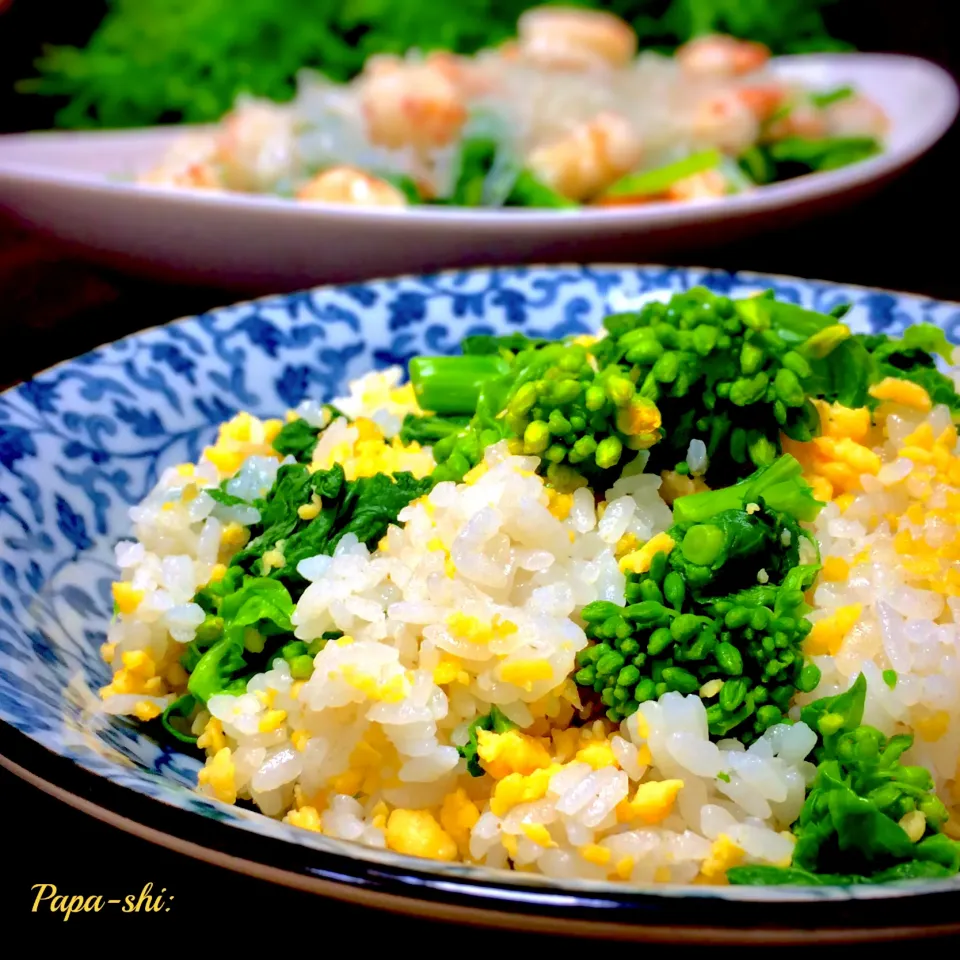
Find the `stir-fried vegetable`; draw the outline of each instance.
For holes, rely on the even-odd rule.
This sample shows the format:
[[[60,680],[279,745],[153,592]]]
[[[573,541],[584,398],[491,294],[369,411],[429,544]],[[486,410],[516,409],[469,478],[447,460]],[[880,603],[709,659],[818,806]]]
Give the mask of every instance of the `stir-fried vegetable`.
[[[854,407],[865,403],[870,380],[867,350],[836,318],[764,296],[734,301],[699,287],[635,311],[606,318],[607,335],[590,348],[574,342],[526,345],[515,352],[500,350],[499,363],[490,355],[461,357],[419,358],[411,362],[411,378],[422,406],[449,414],[476,414],[472,425],[459,437],[445,439],[434,451],[452,477],[460,476],[479,460],[478,425],[522,440],[522,451],[542,456],[548,477],[569,483],[623,466],[628,451],[651,448],[648,470],[665,470],[685,461],[691,439],[703,439],[709,460],[707,482],[721,487],[773,462],[781,451],[781,432],[796,440],[810,440],[819,430],[819,417],[809,397],[822,396]]]

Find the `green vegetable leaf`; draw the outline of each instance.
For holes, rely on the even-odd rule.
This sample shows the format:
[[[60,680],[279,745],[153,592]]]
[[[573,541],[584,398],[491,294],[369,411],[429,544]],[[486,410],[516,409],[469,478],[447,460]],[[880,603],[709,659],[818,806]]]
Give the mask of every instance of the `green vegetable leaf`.
[[[813,873],[794,867],[778,867],[770,865],[748,865],[729,868],[726,874],[729,883],[735,885],[754,885],[763,886],[767,885],[784,886],[822,886],[823,880]]]
[[[833,758],[836,744],[841,734],[853,730],[861,724],[865,704],[867,685],[865,676],[861,673],[847,691],[832,697],[822,698],[804,707],[801,712],[801,720],[821,736],[822,742],[818,757]]]
[[[960,417],[960,397],[951,379],[937,368],[935,357],[939,356],[951,363],[954,346],[947,341],[943,330],[931,324],[917,324],[906,328],[902,339],[895,339],[883,334],[856,336],[857,341],[865,348],[872,362],[872,381],[876,382],[886,377],[904,379],[917,384],[925,389],[935,404],[945,404],[956,418]],[[866,402],[872,406],[876,406],[876,400],[868,397]]]
[[[506,355],[511,357],[521,351],[544,346],[552,341],[540,338],[530,338],[523,334],[515,333],[504,335],[476,334],[465,337],[460,343],[462,355]]]
[[[475,719],[468,727],[468,733],[469,739],[465,745],[457,747],[458,752],[467,762],[467,772],[474,777],[483,776],[485,772],[478,755],[478,730],[486,730],[501,734],[516,728],[516,724],[509,720],[498,707],[492,706],[490,712]]]
[[[247,676],[252,672],[247,662],[248,646],[247,628],[255,628],[258,636],[282,635],[292,632],[291,617],[295,605],[287,589],[278,581],[262,578],[248,578],[237,591],[224,597],[221,603],[219,612],[223,622],[223,635],[202,654],[193,667],[188,683],[188,692],[200,702],[205,703],[215,694],[244,692]]]
[[[298,418],[287,423],[283,426],[273,441],[273,448],[283,456],[292,456],[301,463],[310,463],[321,431],[302,418]]]
[[[405,418],[399,436],[402,443],[409,444],[416,442],[424,446],[431,446],[437,441],[460,433],[469,424],[469,418],[462,416],[420,416],[413,414],[408,414]]]
[[[235,556],[233,563],[249,571],[270,551],[279,550],[284,558],[283,567],[263,571],[266,575],[294,585],[303,581],[295,568],[302,559],[321,554],[331,555],[342,537],[351,533],[369,547],[376,544],[406,505],[430,489],[430,479],[418,480],[405,471],[392,477],[382,474],[347,482],[342,467],[338,464],[330,470],[310,473],[304,465],[292,464],[280,467],[275,484],[262,506],[260,523],[254,529],[254,536],[245,548]],[[299,507],[313,502],[314,494],[320,498],[321,509],[315,517],[305,520],[299,516]]]
[[[205,491],[207,495],[217,503],[226,506],[245,505],[249,505],[246,501],[239,497],[233,495],[220,488],[207,488]]]
[[[882,146],[876,139],[869,137],[842,137],[818,139],[808,139],[797,137],[790,137],[771,144],[768,149],[771,157],[776,163],[784,165],[797,165],[804,171],[824,171],[838,168],[862,161],[876,155],[882,151]],[[778,170],[778,178],[784,178],[789,174]]]

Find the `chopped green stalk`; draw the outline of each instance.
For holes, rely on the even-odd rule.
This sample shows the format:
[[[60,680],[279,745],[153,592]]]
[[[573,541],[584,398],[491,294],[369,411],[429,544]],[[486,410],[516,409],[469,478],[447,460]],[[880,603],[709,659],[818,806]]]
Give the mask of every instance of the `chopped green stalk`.
[[[722,512],[743,509],[749,504],[763,502],[772,510],[788,514],[798,521],[813,521],[824,505],[814,498],[811,489],[802,476],[802,467],[794,457],[784,454],[767,467],[762,468],[733,486],[718,490],[699,493],[679,498],[674,502],[674,520],[679,526],[701,523]]]
[[[535,177],[529,170],[523,169],[518,175],[506,200],[506,205],[520,207],[558,209],[578,209],[578,204],[565,197]]]
[[[840,101],[851,98],[854,94],[853,88],[849,86],[843,86],[827,91],[810,94],[810,100],[813,105],[821,109]]]
[[[604,192],[603,196],[609,198],[639,196],[654,196],[664,193],[677,182],[686,178],[719,167],[723,157],[717,149],[710,149],[655,169],[626,175],[616,182]]]
[[[410,377],[418,403],[424,409],[443,415],[471,415],[476,409],[481,387],[485,382],[508,373],[511,365],[502,358],[494,355],[472,355],[448,357],[414,357],[409,363]]]

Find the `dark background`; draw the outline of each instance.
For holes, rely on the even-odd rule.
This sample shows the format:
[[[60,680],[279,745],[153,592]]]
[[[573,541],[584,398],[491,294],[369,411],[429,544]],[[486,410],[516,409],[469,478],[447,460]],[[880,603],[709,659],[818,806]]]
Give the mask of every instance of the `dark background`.
[[[80,943],[90,937],[107,946],[106,926],[120,922],[129,928],[130,944],[177,936],[175,950],[240,950],[245,923],[275,923],[286,950],[309,942],[297,929],[304,921],[320,934],[308,940],[319,947],[324,932],[334,931],[362,948],[409,945],[409,938],[425,936],[465,954],[508,944],[519,951],[554,946],[521,936],[428,927],[419,921],[375,915],[242,877],[186,859],[109,828],[36,791],[0,768],[0,819],[5,855],[0,858],[0,918],[10,920],[9,931],[68,931],[61,918],[30,913],[32,883],[54,882],[63,892],[125,895],[149,881],[175,895],[170,913],[154,917],[93,915],[70,918],[68,933]],[[802,227],[711,249],[689,251],[681,260],[688,264],[781,273],[913,291],[940,298],[960,300],[956,237],[960,207],[960,135],[956,126],[934,150],[886,191],[850,210]],[[0,322],[16,339],[17,348],[0,351],[0,389],[53,364],[133,331],[237,299],[231,291],[160,286],[91,268],[3,221],[0,212]],[[13,80],[26,76],[43,43],[83,43],[102,15],[103,3],[60,0],[0,0],[0,133],[49,127],[56,104],[13,94]],[[960,74],[959,18],[956,0],[845,0],[828,14],[833,31],[864,49],[922,55]],[[199,932],[187,937],[184,919]]]

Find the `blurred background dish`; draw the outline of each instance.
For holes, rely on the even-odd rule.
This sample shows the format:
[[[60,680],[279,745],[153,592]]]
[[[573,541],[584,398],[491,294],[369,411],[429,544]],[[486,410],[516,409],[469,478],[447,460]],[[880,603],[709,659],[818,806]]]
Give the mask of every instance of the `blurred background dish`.
[[[282,198],[216,191],[149,188],[111,177],[118,170],[136,170],[149,164],[183,132],[159,127],[147,131],[43,133],[0,139],[0,205],[24,222],[71,243],[86,255],[110,265],[159,277],[250,289],[290,289],[313,282],[346,281],[418,269],[572,259],[659,258],[666,252],[730,239],[814,214],[876,186],[927,150],[950,126],[957,109],[957,89],[944,70],[920,60],[887,55],[824,54],[777,60],[771,69],[823,89],[852,85],[880,105],[891,121],[884,152],[863,162],[722,198],[681,203],[654,202],[636,206],[571,210],[473,210],[426,207],[366,209],[322,204],[294,204]]]
[[[926,62],[846,53],[778,57],[762,72],[763,51],[850,49],[851,23],[833,15],[857,7],[857,0],[832,5],[813,0],[793,0],[790,12],[765,0],[746,4],[635,1],[607,6],[624,20],[594,10],[570,13],[574,23],[625,41],[609,57],[647,66],[621,69],[628,95],[607,96],[623,79],[599,82],[593,60],[584,79],[629,119],[632,137],[643,126],[642,187],[616,182],[617,171],[592,184],[569,183],[544,156],[558,145],[539,121],[509,119],[527,145],[520,155],[538,193],[567,206],[572,199],[619,204],[607,209],[496,212],[450,209],[449,203],[489,202],[495,171],[487,165],[474,180],[456,175],[470,167],[474,139],[427,151],[433,184],[445,204],[396,212],[419,187],[410,185],[410,145],[381,155],[406,154],[388,182],[345,170],[323,171],[307,183],[326,125],[299,138],[313,141],[308,163],[264,179],[262,126],[273,127],[288,107],[270,108],[251,98],[290,99],[301,68],[323,69],[332,81],[349,81],[369,62],[354,99],[384,70],[408,80],[417,68],[390,56],[416,47],[433,65],[482,71],[489,60],[452,59],[436,49],[468,54],[500,43],[499,61],[557,59],[556,13],[525,10],[530,4],[469,4],[448,23],[416,2],[404,3],[403,16],[360,6],[347,18],[318,1],[298,19],[282,4],[233,4],[227,29],[217,0],[188,6],[155,0],[144,5],[117,2],[77,18],[66,36],[60,23],[45,32],[14,2],[3,18],[14,27],[33,24],[35,38],[88,40],[81,48],[51,47],[32,65],[39,44],[8,66],[19,77],[20,128],[56,124],[70,132],[0,140],[0,207],[24,224],[73,245],[81,256],[147,276],[261,291],[424,268],[578,258],[660,257],[678,249],[702,248],[818,214],[875,187],[930,147],[949,126],[956,111],[956,87],[946,74]],[[683,72],[721,66],[746,77],[722,79],[716,89],[723,97],[765,90],[795,98],[797,89],[842,96],[825,110],[876,115],[858,149],[811,158],[810,131],[803,130],[805,163],[769,163],[782,141],[755,149],[755,138],[725,146],[729,122],[714,136],[690,139],[690,124],[652,121],[647,111],[630,107],[631,90],[663,89],[660,79],[678,73],[662,54],[676,51]],[[211,143],[230,146],[228,163],[156,167],[171,147],[182,151],[183,121],[216,120],[239,99],[246,105]],[[299,114],[326,120],[347,89],[347,112],[363,115],[348,89],[313,80],[301,86]],[[653,191],[647,189],[677,157],[681,165],[726,152],[721,164]],[[191,196],[134,189],[128,179],[145,172],[149,181],[244,189],[246,194],[199,190]],[[567,29],[560,74],[536,74],[553,91],[593,48],[578,40],[572,49]],[[355,201],[362,185],[365,202],[392,200],[387,210],[352,210],[328,200]],[[753,190],[750,183],[818,168],[828,171]],[[576,118],[561,105],[547,126],[560,135]],[[348,151],[340,138],[332,160],[358,161],[371,151]],[[825,118],[803,95],[788,121],[808,111]],[[385,101],[378,95],[365,104],[367,127]],[[297,190],[313,202],[297,205],[275,197]],[[720,30],[741,39],[724,43],[703,38]],[[204,127],[191,128],[188,147],[207,137]],[[519,44],[503,48],[520,15]],[[783,117],[763,125],[768,145]],[[102,128],[157,125],[113,135]],[[515,188],[498,199],[516,205]],[[249,194],[249,190],[272,189],[274,197]],[[880,138],[886,150],[874,157]]]

